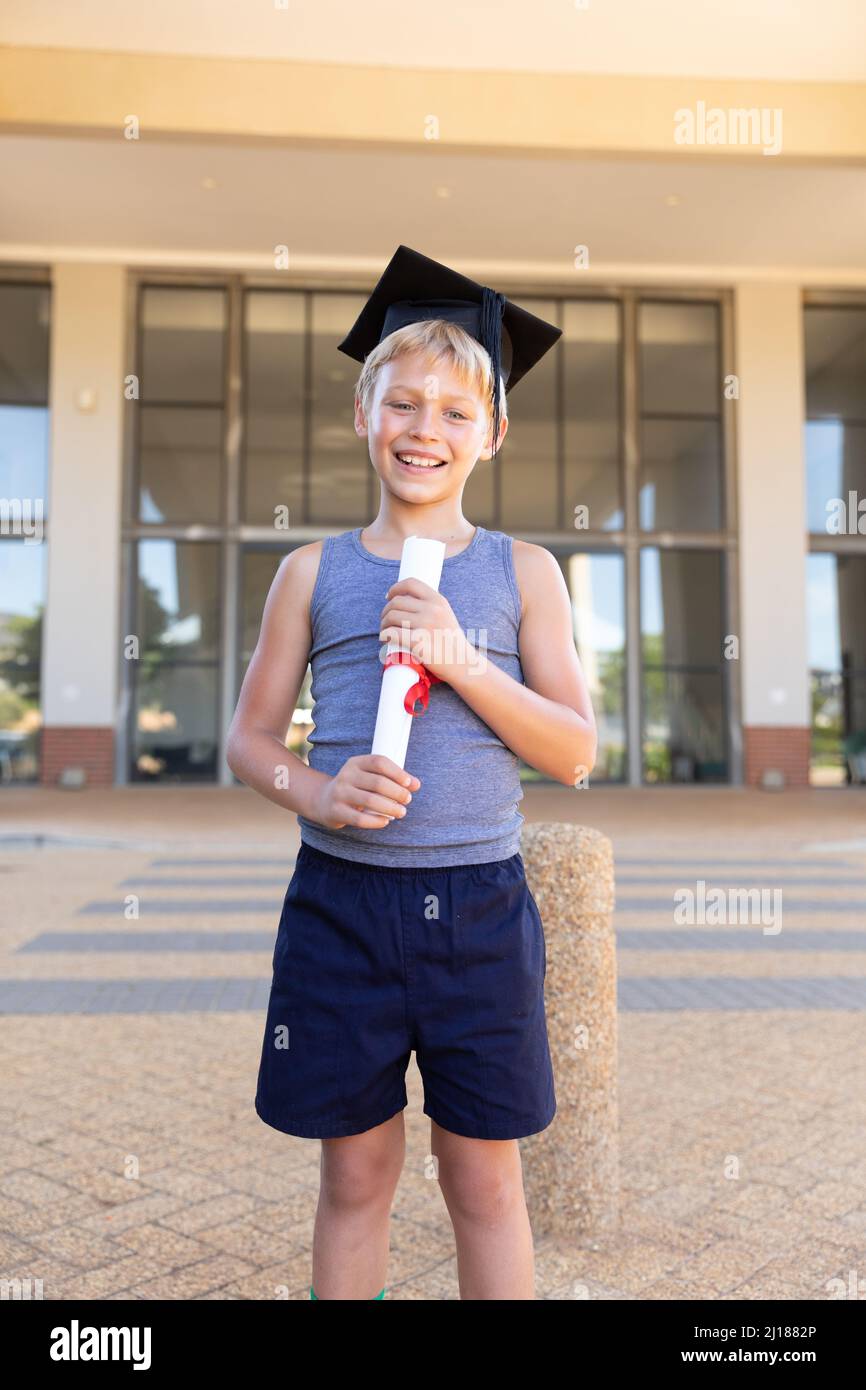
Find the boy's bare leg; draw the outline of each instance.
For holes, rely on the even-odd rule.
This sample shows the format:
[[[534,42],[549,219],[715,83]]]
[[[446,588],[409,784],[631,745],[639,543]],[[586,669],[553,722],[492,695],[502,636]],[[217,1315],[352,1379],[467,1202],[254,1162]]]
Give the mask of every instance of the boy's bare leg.
[[[431,1121],[431,1150],[438,1160],[438,1178],[455,1231],[460,1299],[493,1300],[535,1300],[535,1290],[533,1241],[525,1200],[520,1152],[517,1140],[482,1140],[455,1135]]]
[[[391,1206],[405,1158],[405,1134],[402,1110],[386,1122],[361,1134],[321,1141],[320,1190],[313,1235],[312,1284],[318,1300],[374,1300],[386,1284]]]

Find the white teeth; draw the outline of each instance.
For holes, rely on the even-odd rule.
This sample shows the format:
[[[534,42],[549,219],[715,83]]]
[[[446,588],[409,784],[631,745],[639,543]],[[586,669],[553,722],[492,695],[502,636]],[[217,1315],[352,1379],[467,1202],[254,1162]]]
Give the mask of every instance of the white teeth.
[[[410,455],[398,455],[397,456],[400,461],[406,462],[415,466],[430,467],[438,466],[441,460],[432,460]]]

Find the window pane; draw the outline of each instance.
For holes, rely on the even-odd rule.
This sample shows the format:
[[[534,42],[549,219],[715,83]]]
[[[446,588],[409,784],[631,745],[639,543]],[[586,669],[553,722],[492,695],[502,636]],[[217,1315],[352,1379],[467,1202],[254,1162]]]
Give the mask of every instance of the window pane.
[[[720,386],[718,306],[699,304],[643,302],[638,307],[640,409],[642,414],[719,415]]]
[[[643,420],[641,427],[641,460],[639,476],[639,505],[640,525],[643,530],[718,530],[722,523],[722,460],[720,426],[717,421]]]
[[[138,595],[136,631],[140,638],[142,667],[180,658],[216,659],[219,652],[219,550],[215,543],[154,540],[140,541],[138,549]]]
[[[866,427],[834,420],[807,422],[805,428],[805,445],[808,527],[810,531],[828,534],[866,534],[866,516],[859,512],[859,503],[866,495]],[[855,493],[852,506],[851,492]]]
[[[218,670],[215,663],[195,665],[172,661],[149,669],[143,660],[134,699],[134,731],[131,776],[132,781],[214,781],[217,773]]]
[[[720,417],[719,321],[717,305],[644,303],[638,307],[640,420],[639,505],[641,530],[717,530],[723,525],[722,442]]]
[[[22,505],[22,517],[35,519],[47,517],[48,437],[50,415],[47,407],[0,405],[0,496],[9,499],[18,499]]]
[[[563,333],[564,372],[565,514],[562,523],[568,530],[575,525],[575,507],[587,506],[589,530],[619,529],[624,525],[620,460],[620,309],[616,303],[569,301],[564,304]]]
[[[48,441],[49,419],[48,403],[50,342],[50,286],[0,283],[0,497],[8,499],[15,529],[7,534],[32,535],[47,515]]]
[[[812,689],[812,751],[810,779],[815,786],[866,782],[866,602],[866,555],[819,554],[809,555],[807,575],[807,610],[809,655]]]
[[[142,522],[187,524],[192,523],[216,523],[220,520],[223,471],[223,416],[220,410],[192,407],[162,407],[142,405],[140,410],[139,475],[139,518]]]
[[[718,551],[671,551],[645,548],[641,554],[642,741],[645,779],[649,782],[726,780],[728,773],[725,743],[726,720],[722,652],[722,556]]]
[[[176,402],[222,404],[224,392],[224,342],[226,318],[226,297],[224,289],[144,287],[141,301],[141,400],[151,403]]]
[[[0,283],[0,402],[11,404],[47,405],[49,396],[50,322],[50,286],[45,285]]]
[[[312,465],[309,524],[342,525],[347,529],[356,527],[359,516],[366,519],[370,512],[369,474],[374,474],[376,503],[379,485],[370,461],[367,440],[357,438],[354,427],[354,387],[362,367],[338,351],[338,346],[366,302],[364,295],[315,294],[312,301]]]
[[[241,649],[239,660],[237,696],[259,638],[263,610],[271,584],[285,552],[250,549],[245,550],[243,558],[243,572]],[[288,748],[306,761],[311,747],[306,735],[312,729],[311,668],[308,664],[292,721],[285,738]]]
[[[245,369],[244,486],[241,515],[249,524],[274,525],[276,507],[288,507],[288,526],[303,525],[303,482],[304,298],[300,293],[254,290],[245,294],[245,323],[244,356]]]
[[[44,608],[46,545],[14,540],[0,541],[0,719],[0,784],[38,780],[40,732],[42,724],[40,686],[42,622]]]
[[[625,659],[625,617],[624,564],[623,555],[585,552],[571,555],[564,562],[566,580],[571,594],[574,636],[582,668],[587,682],[598,729],[598,748],[596,764],[589,781],[623,781],[626,776]]]
[[[256,647],[260,632],[263,610],[271,585],[286,551],[275,551],[249,547],[244,549],[242,560],[242,590],[240,614],[241,624],[239,658],[243,676]]]
[[[511,533],[527,530],[554,530],[559,529],[557,463],[557,400],[556,379],[559,349],[555,345],[516,387],[513,400],[508,398],[509,426],[504,445],[492,467],[500,471],[501,528]],[[558,322],[558,308],[554,302],[540,299],[513,299],[516,305],[552,323]],[[471,476],[491,471],[491,461],[478,460]],[[463,500],[470,506],[468,488]]]
[[[806,412],[809,417],[835,416],[863,421],[866,395],[866,307],[858,306],[823,307],[815,305],[806,305],[804,317],[804,342],[806,381]]]
[[[727,780],[727,764],[724,747],[724,702],[722,677],[718,675],[699,672],[644,667],[644,721],[643,740],[644,774],[647,783],[670,782],[717,782]]]

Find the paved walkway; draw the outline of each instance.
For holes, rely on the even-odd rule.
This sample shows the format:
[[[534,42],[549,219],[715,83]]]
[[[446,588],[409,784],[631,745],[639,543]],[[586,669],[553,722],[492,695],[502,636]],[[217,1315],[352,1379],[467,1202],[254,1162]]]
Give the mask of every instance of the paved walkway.
[[[319,1144],[264,1127],[252,1108],[276,924],[298,842],[296,821],[245,789],[142,788],[80,793],[17,788],[0,793],[0,1036],[5,1064],[0,1104],[0,1278],[42,1279],[45,1298],[307,1298]],[[866,1287],[866,797],[859,791],[772,794],[724,789],[528,789],[523,808],[528,820],[577,820],[612,836],[617,866],[622,1223],[617,1234],[572,1242],[536,1238],[538,1298],[830,1298],[834,1279]],[[415,1061],[408,1072],[407,1161],[394,1204],[388,1298],[429,1299],[458,1297],[453,1237],[440,1189],[425,1175],[430,1133]],[[671,893],[701,880],[709,886],[784,892],[782,930],[674,923]]]

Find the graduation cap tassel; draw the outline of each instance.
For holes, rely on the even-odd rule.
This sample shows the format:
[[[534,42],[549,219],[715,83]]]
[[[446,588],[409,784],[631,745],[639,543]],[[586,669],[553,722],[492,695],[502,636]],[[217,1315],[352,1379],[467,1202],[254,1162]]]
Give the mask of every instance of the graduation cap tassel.
[[[496,455],[500,421],[499,409],[501,364],[500,356],[501,344],[501,324],[507,300],[504,295],[485,286],[482,290],[480,340],[490,355],[492,367],[492,381],[493,451],[491,462],[495,459]]]

